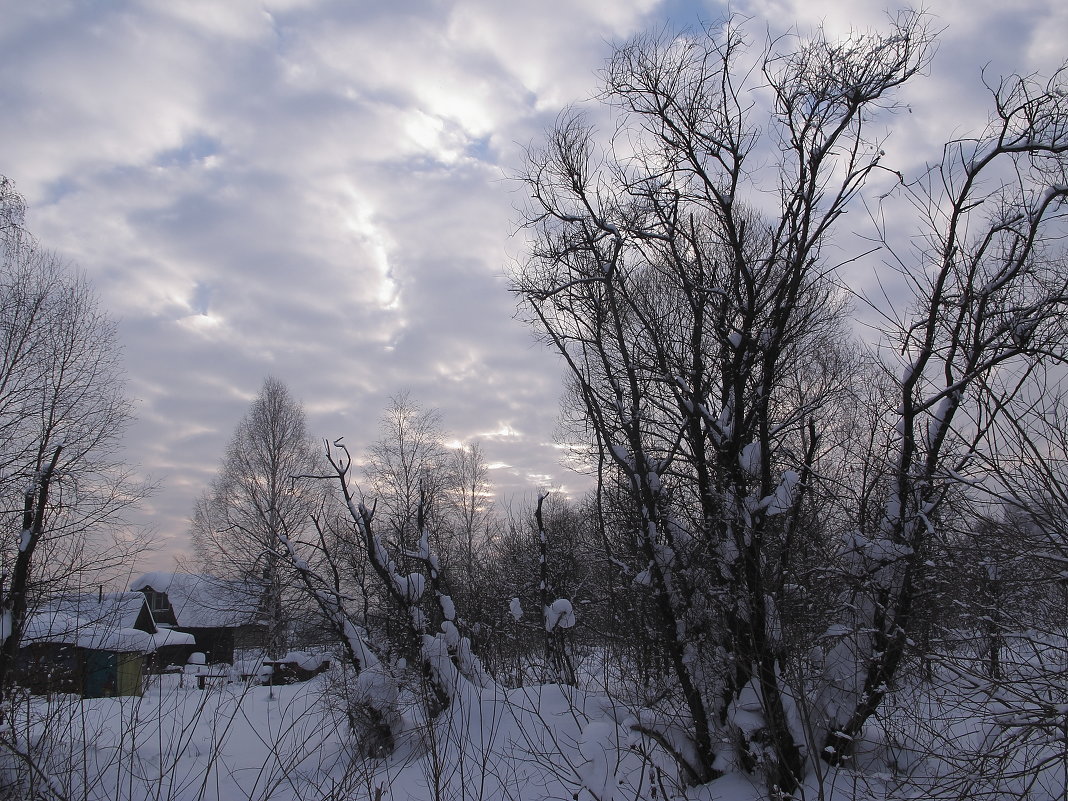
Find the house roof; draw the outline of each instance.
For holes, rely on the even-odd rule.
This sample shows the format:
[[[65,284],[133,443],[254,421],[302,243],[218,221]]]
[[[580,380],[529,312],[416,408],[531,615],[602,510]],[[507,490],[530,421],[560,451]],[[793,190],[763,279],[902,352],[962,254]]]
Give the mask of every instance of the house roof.
[[[91,594],[58,596],[47,600],[28,620],[23,638],[23,645],[48,642],[70,644],[85,648],[129,652],[149,652],[155,650],[154,635],[156,627],[149,611],[147,619],[153,632],[148,632],[135,628],[138,618],[146,608],[144,596],[140,593],[127,592],[98,595]]]
[[[36,609],[36,615],[58,614],[77,618],[88,624],[98,624],[113,628],[135,628],[138,619],[146,606],[144,595],[138,592],[114,592],[100,595],[92,593],[63,595],[49,598]],[[148,616],[153,630],[157,627],[148,610]]]
[[[152,652],[156,647],[152,635],[135,628],[115,628],[104,625],[89,624],[82,620],[59,613],[36,615],[29,619],[22,642],[23,646],[38,643],[62,643],[90,649],[126,652]]]
[[[132,591],[150,589],[167,594],[167,598],[180,628],[228,627],[258,622],[258,594],[256,589],[239,582],[223,579],[205,574],[173,573],[158,571],[143,575],[129,584]]]
[[[177,631],[173,629],[161,628],[152,636],[155,648],[158,648],[169,645],[195,645],[195,637],[190,634]]]

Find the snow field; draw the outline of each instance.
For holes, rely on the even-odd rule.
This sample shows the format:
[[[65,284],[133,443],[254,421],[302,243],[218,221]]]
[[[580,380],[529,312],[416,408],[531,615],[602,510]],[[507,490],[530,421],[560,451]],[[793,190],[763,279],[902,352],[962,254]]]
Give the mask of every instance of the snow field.
[[[189,801],[352,799],[482,799],[577,799],[603,801],[674,796],[674,768],[665,756],[657,764],[628,746],[628,733],[615,722],[621,713],[603,696],[560,685],[540,685],[508,690],[495,685],[482,689],[460,679],[455,704],[430,726],[421,714],[423,706],[411,692],[402,702],[404,725],[396,752],[384,761],[361,757],[345,717],[341,671],[336,669],[306,683],[275,687],[215,681],[200,691],[191,675],[152,676],[143,696],[84,700],[68,695],[24,698],[12,723],[16,741],[30,739],[32,750],[41,755],[54,784],[52,796],[99,801]],[[30,791],[50,797],[43,777],[30,777]]]
[[[533,684],[509,690],[493,682],[482,688],[456,675],[453,706],[431,724],[425,719],[426,704],[420,686],[402,686],[396,702],[400,719],[397,749],[386,759],[364,757],[349,729],[345,699],[358,683],[339,666],[308,682],[276,687],[211,681],[200,691],[192,675],[152,676],[142,697],[81,700],[73,696],[23,697],[4,736],[39,759],[46,775],[28,777],[29,798],[67,798],[85,801],[372,801],[755,801],[768,797],[760,777],[733,773],[702,787],[681,788],[674,761],[632,727],[657,714],[636,697],[622,699],[602,689],[621,685],[621,661],[605,649],[592,649],[577,670],[587,689],[556,684]],[[887,707],[865,727],[852,770],[833,769],[811,760],[799,798],[880,801],[981,798],[985,801],[1064,801],[1068,748],[1062,732],[1025,726],[1027,711],[1051,702],[1068,717],[1068,685],[1049,684],[1048,676],[1064,669],[1062,648],[1037,653],[1011,641],[1004,654],[1026,696],[1010,697],[994,685],[976,685],[974,667],[963,657],[936,665],[928,682],[918,676],[892,691]],[[760,714],[754,697],[744,697],[735,713]]]

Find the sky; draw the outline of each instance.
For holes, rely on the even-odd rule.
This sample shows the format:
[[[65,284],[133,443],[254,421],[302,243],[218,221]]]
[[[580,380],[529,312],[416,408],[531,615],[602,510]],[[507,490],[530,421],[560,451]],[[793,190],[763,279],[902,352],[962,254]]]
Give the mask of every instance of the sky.
[[[705,0],[393,0],[0,0],[0,173],[12,179],[28,203],[27,226],[40,242],[86,273],[119,329],[136,419],[126,436],[125,457],[159,488],[132,521],[153,530],[157,548],[141,567],[167,569],[186,548],[192,505],[213,478],[232,433],[268,374],[284,382],[306,408],[310,430],[318,439],[343,437],[356,453],[378,437],[378,420],[391,395],[402,393],[439,412],[452,440],[481,442],[501,502],[521,505],[544,485],[581,493],[588,481],[561,465],[557,426],[564,368],[517,317],[506,276],[524,258],[526,239],[518,224],[525,195],[514,179],[525,155],[567,104],[587,105],[597,117],[598,73],[613,47],[640,33],[722,20],[728,4]],[[940,155],[942,140],[978,131],[988,112],[980,75],[1053,71],[1068,55],[1068,12],[1059,0],[938,0],[926,4],[942,34],[929,74],[906,88],[887,151],[896,165],[912,171]],[[741,0],[729,8],[748,17],[756,42],[793,24],[803,33],[821,22],[835,34],[884,24],[886,4],[868,0]]]

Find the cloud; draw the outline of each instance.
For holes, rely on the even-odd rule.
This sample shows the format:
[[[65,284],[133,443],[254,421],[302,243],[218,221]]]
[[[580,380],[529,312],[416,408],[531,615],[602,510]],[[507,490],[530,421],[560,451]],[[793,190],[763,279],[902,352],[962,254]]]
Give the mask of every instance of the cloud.
[[[390,395],[407,388],[422,403],[439,407],[453,437],[482,439],[501,491],[518,495],[533,483],[583,484],[561,467],[553,439],[562,387],[562,366],[517,319],[505,276],[524,251],[514,208],[524,197],[509,177],[521,167],[523,146],[537,139],[563,106],[596,96],[597,75],[615,41],[668,22],[715,21],[725,10],[719,3],[651,0],[518,3],[472,0],[441,4],[410,0],[385,5],[318,0],[156,3],[118,0],[108,3],[25,3],[7,11],[0,39],[0,172],[13,178],[30,203],[29,226],[40,239],[86,270],[119,324],[139,420],[128,436],[129,457],[163,484],[149,511],[169,549],[185,547],[186,519],[217,465],[232,431],[267,373],[282,379],[305,402],[314,432],[361,447],[376,436],[377,418]],[[995,58],[998,69],[1046,69],[1062,49],[1063,12],[1052,3],[1030,2],[1015,13],[994,2],[977,7],[962,0],[939,7],[948,29],[931,74],[906,95],[914,113],[899,114],[891,141],[906,162],[930,157],[929,141],[984,119],[977,77],[982,58]],[[880,3],[833,4],[765,1],[733,6],[742,12],[840,28],[882,22]]]

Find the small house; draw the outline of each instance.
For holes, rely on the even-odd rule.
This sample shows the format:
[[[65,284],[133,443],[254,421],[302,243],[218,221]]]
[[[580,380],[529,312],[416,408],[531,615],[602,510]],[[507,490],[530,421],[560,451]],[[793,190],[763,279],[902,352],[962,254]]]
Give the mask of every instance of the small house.
[[[161,645],[178,646],[191,650],[195,647],[191,636],[181,635],[177,638],[159,631],[144,597],[140,592],[63,595],[48,599],[28,618],[15,666],[16,681],[34,692],[72,692],[88,698],[140,694],[143,675],[154,661],[154,656]]]
[[[198,650],[205,653],[208,664],[233,663],[235,649],[260,648],[265,644],[266,630],[259,612],[260,600],[257,588],[205,574],[154,572],[143,575],[130,584],[130,589],[142,594],[159,628],[195,636]]]

